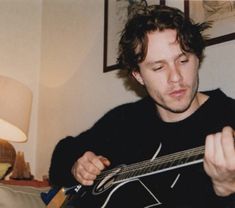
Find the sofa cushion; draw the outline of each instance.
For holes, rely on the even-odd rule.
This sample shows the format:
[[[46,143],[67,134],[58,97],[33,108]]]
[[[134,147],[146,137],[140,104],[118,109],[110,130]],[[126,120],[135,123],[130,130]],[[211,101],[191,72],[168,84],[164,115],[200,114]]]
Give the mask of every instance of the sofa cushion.
[[[0,207],[3,208],[45,208],[45,206],[41,198],[40,193],[43,192],[47,192],[49,189],[49,187],[41,188],[32,187],[28,186],[22,186],[12,185],[0,184]]]

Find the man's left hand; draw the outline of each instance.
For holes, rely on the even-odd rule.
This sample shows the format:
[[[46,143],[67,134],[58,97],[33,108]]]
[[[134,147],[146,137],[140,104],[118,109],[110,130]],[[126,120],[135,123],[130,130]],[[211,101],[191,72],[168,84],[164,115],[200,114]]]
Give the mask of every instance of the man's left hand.
[[[227,196],[235,192],[235,157],[234,134],[234,130],[230,127],[224,127],[222,131],[218,133],[209,135],[206,138],[205,151],[204,164],[204,168],[206,172],[211,178],[215,192],[219,196]]]

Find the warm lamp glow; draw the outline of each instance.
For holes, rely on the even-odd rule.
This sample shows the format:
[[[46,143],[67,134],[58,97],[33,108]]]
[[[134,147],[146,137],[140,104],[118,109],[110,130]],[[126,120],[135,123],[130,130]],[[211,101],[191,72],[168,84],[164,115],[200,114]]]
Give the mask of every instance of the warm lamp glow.
[[[29,125],[31,109],[32,101],[32,93],[30,89],[21,83],[13,79],[4,76],[0,76],[0,138],[5,140],[19,142],[23,142],[27,140]]]

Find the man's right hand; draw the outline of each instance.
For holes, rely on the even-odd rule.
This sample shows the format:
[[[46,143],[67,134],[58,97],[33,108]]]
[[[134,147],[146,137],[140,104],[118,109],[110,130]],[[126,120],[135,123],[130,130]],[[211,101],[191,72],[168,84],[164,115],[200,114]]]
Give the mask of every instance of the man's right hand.
[[[101,172],[101,171],[110,165],[110,161],[106,158],[102,156],[99,156],[95,155],[95,153],[88,151],[87,151],[76,161],[71,170],[74,177],[79,183],[86,186],[93,185],[94,181],[96,178]]]

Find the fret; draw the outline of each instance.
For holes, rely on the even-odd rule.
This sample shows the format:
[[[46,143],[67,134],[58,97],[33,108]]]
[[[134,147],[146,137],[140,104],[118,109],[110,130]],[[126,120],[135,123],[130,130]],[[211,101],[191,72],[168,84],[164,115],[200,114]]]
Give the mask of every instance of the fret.
[[[148,160],[137,163],[131,164],[132,165],[123,166],[120,171],[116,174],[115,183],[131,179],[134,179],[138,177],[142,177],[148,175],[154,174],[158,172],[162,172],[166,171],[170,169],[175,169],[179,167],[185,166],[188,164],[193,164],[202,159],[204,155],[204,147],[202,146],[203,147],[199,147],[188,150],[186,150],[168,155],[163,156],[155,158],[154,160]]]

